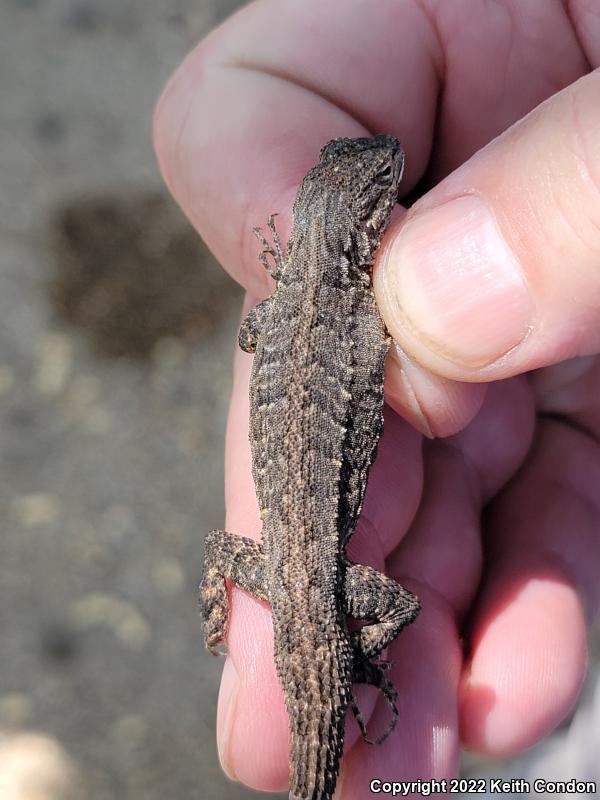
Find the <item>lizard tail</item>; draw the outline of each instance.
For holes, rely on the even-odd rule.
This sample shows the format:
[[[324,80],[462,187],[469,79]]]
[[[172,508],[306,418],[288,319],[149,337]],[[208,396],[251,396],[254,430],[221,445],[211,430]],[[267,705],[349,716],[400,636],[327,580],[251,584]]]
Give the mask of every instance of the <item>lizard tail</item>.
[[[318,717],[308,720],[308,727],[300,726],[292,736],[292,752],[295,752],[291,776],[291,789],[289,797],[293,800],[331,800],[335,787],[339,770],[339,766],[343,751],[344,723],[343,714],[324,709],[319,709]],[[335,719],[331,714],[335,712]]]
[[[334,653],[321,653],[321,658],[304,668],[301,682],[296,685],[302,688],[288,698],[291,738],[290,761],[290,800],[331,800],[335,789],[343,750],[345,712],[352,701],[351,683],[340,678],[340,664]]]

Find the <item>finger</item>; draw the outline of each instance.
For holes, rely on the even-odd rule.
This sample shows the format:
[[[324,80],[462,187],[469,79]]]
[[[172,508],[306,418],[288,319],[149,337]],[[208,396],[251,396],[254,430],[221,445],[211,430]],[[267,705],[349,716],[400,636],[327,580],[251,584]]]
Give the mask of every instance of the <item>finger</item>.
[[[596,23],[592,8],[584,2],[570,2],[568,16],[563,4],[536,0],[524,3],[514,0],[491,5],[472,0],[460,3],[461,19],[455,3],[448,4],[427,0],[425,6],[433,16],[444,53],[444,89],[438,111],[436,143],[428,173],[429,188],[555,92],[567,86],[588,72],[594,53],[582,40],[581,34]],[[596,66],[600,63],[596,53]]]
[[[390,648],[389,657],[396,662],[393,677],[399,692],[400,722],[391,738],[380,748],[371,748],[359,741],[351,750],[342,772],[342,784],[349,797],[361,797],[370,777],[394,780],[411,780],[427,774],[445,778],[455,773],[458,736],[455,699],[461,659],[457,641],[456,626],[471,605],[481,576],[482,557],[480,535],[481,503],[507,480],[525,456],[531,437],[534,410],[530,391],[523,379],[494,384],[476,421],[460,435],[445,443],[426,443],[424,463],[424,486],[418,511],[407,536],[387,560],[388,571],[405,584],[407,574],[417,583],[407,583],[420,597],[423,609],[421,616]],[[377,461],[368,491],[378,498],[378,525],[390,528],[393,539],[395,503],[383,504],[378,490],[386,485],[379,472]],[[375,734],[384,729],[387,720],[385,702],[379,701],[368,727]],[[393,443],[390,439],[381,466],[388,476],[395,475]],[[404,454],[398,449],[394,457],[400,463]]]
[[[388,574],[407,574],[438,592],[460,617],[464,614],[472,602],[481,574],[480,518],[482,506],[501,489],[516,472],[528,454],[534,432],[535,412],[532,391],[523,377],[491,384],[484,405],[474,421],[461,433],[442,442],[422,442],[420,437],[396,415],[386,408],[384,435],[380,441],[377,456],[370,473],[364,504],[355,534],[348,543],[351,559],[381,569],[385,559]]]
[[[600,70],[560,92],[470,160],[414,206],[400,230],[390,233],[374,279],[379,305],[390,332],[410,356],[436,374],[462,381],[487,381],[502,378],[579,355],[597,352],[600,347],[600,196]]]
[[[283,6],[275,0],[261,0],[240,11],[210,36],[187,58],[164,91],[155,113],[155,143],[161,169],[173,194],[226,268],[256,294],[265,294],[265,275],[255,266],[251,227],[262,223],[275,210],[288,215],[296,187],[325,141],[334,136],[386,131],[399,135],[408,156],[403,191],[409,192],[426,171],[436,124],[439,144],[430,176],[442,176],[554,91],[579,77],[588,68],[569,20],[555,5],[540,14],[536,4],[510,3],[495,16],[477,0],[466,1],[449,13],[443,4],[382,2],[374,15],[368,3],[349,2],[324,4],[316,0]],[[576,19],[583,28],[591,11],[582,10]]]
[[[600,65],[600,20],[593,5],[586,0],[572,0],[568,9],[573,28],[580,44],[582,50],[588,62],[592,67],[596,67]]]
[[[544,422],[535,445],[519,476],[489,508],[489,533],[485,543],[489,570],[470,638],[472,653],[461,690],[461,723],[466,746],[495,756],[512,754],[534,743],[552,730],[571,709],[583,681],[586,665],[586,628],[596,614],[600,599],[597,575],[600,558],[600,505],[597,492],[600,476],[596,447],[584,434],[559,422]]]
[[[482,505],[490,501],[516,473],[528,454],[535,434],[536,410],[534,395],[526,376],[519,376],[509,380],[494,382],[490,384],[481,410],[470,425],[458,434],[447,439],[444,443],[448,448],[458,448],[461,457],[469,467],[468,473],[474,483]]]
[[[485,399],[487,388],[486,384],[466,384],[442,377],[433,373],[407,356],[398,342],[392,340],[386,363],[385,376],[385,398],[388,405],[415,429],[429,438],[440,438],[449,436],[463,429],[478,413]],[[396,218],[401,220],[406,212],[401,208]]]
[[[480,579],[481,551],[479,519],[481,499],[478,480],[473,480],[472,470],[455,445],[428,443],[425,448],[424,479],[418,510],[411,508],[404,512],[399,489],[402,485],[405,455],[396,438],[391,436],[382,442],[384,448],[371,473],[365,510],[368,522],[387,532],[387,542],[400,542],[387,559],[387,572],[418,595],[422,606],[420,617],[389,646],[387,656],[395,663],[390,675],[398,692],[399,721],[395,729],[382,746],[372,747],[360,740],[350,749],[343,763],[340,781],[342,797],[361,798],[367,796],[371,779],[390,780],[413,780],[424,776],[447,777],[454,775],[457,768],[459,735],[456,697],[462,661],[457,632],[457,621],[471,602]],[[367,725],[373,737],[385,730],[389,722],[389,710],[384,698],[379,698]],[[386,418],[386,434],[401,432],[406,426],[389,414]],[[410,525],[408,536],[399,535],[398,528]],[[358,701],[370,711],[367,689],[367,699]],[[378,536],[386,542],[386,534]],[[410,463],[411,448],[407,449]]]
[[[392,341],[386,364],[385,377],[385,398],[391,408],[417,430],[429,438],[440,438],[449,436],[461,430],[476,417],[486,398],[487,384],[465,384],[436,375],[407,356],[398,343]]]
[[[379,527],[388,531],[389,540],[396,543],[396,549],[388,556],[387,563],[389,574],[404,573],[429,586],[447,602],[461,621],[470,608],[481,577],[482,561],[481,536],[481,508],[515,473],[527,455],[533,435],[534,411],[530,388],[523,378],[491,384],[484,405],[474,421],[461,433],[442,442],[425,442],[423,450],[423,487],[417,514],[409,519],[409,535],[404,539],[398,536],[395,505],[378,502]],[[369,489],[376,496],[380,463],[378,458],[373,469]],[[404,451],[396,450],[395,457],[400,464],[404,459]],[[380,465],[393,475],[393,469],[385,461]],[[389,488],[389,495],[393,497],[397,489]],[[369,517],[367,503],[364,510]]]
[[[537,371],[529,376],[539,411],[546,414],[566,417],[579,428],[588,432],[596,441],[600,441],[600,404],[597,400],[600,396],[600,357],[580,357]]]
[[[283,693],[274,667],[273,631],[270,611],[266,605],[233,587],[230,597],[230,619],[228,637],[228,653],[223,672],[219,694],[217,718],[217,743],[221,765],[228,776],[258,790],[265,791],[284,791],[288,784],[288,754],[289,728]]]
[[[389,409],[385,407],[383,435],[378,444],[377,455],[370,472],[363,505],[356,531],[349,543],[350,558],[361,563],[368,563],[379,569],[383,568],[384,561],[403,539],[411,524],[419,507],[422,495],[423,479],[422,437],[410,426]]]
[[[341,15],[337,4],[324,4],[314,1],[283,6],[274,0],[262,0],[240,11],[190,54],[166,88],[155,113],[155,142],[159,163],[170,190],[228,271],[254,293],[263,296],[270,291],[263,271],[256,262],[256,244],[250,232],[253,226],[262,225],[272,212],[279,212],[282,234],[289,233],[291,208],[299,181],[314,163],[323,144],[335,135],[360,136],[372,130],[396,132],[411,152],[404,185],[406,190],[417,181],[428,161],[437,99],[436,61],[441,57],[430,22],[415,4],[394,4],[373,15],[362,3],[347,3]],[[397,47],[396,30],[412,30],[403,47]],[[402,76],[401,80],[390,80],[390,75]]]

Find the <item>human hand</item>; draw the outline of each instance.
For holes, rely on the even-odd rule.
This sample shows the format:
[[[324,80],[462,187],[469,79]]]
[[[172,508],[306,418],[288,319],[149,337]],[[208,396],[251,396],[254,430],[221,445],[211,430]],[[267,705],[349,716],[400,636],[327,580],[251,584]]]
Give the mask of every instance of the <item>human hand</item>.
[[[379,308],[396,342],[386,376],[386,400],[411,426],[390,411],[350,556],[383,569],[420,595],[423,613],[389,648],[401,714],[396,730],[382,746],[365,745],[350,720],[339,791],[345,799],[366,797],[370,778],[445,777],[456,771],[459,743],[489,755],[508,755],[527,747],[551,731],[573,706],[586,669],[586,629],[598,607],[600,428],[598,352],[600,348],[600,73],[589,70],[600,63],[600,19],[586,2],[546,2],[381,2],[376,6],[358,1],[286,3],[260,0],[230,19],[191,54],[165,91],[156,113],[156,146],[162,170],[171,191],[223,264],[248,289],[248,307],[272,291],[250,231],[276,210],[285,233],[297,185],[328,138],[386,132],[397,135],[406,150],[405,194],[419,201],[390,228],[373,276]],[[227,772],[257,789],[282,790],[287,782],[287,719],[273,664],[270,616],[264,605],[234,588],[218,722],[220,756]],[[251,476],[247,429],[249,356],[238,352],[227,440],[226,490],[227,530],[259,538],[260,522]],[[368,693],[358,700],[375,734],[385,727],[387,710]],[[445,439],[422,439],[416,430]]]

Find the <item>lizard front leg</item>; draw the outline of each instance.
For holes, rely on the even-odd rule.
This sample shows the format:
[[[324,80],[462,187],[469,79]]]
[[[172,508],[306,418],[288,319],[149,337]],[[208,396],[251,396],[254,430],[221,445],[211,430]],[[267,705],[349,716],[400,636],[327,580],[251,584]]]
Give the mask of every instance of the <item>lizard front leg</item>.
[[[265,248],[258,256],[261,263],[267,271],[276,281],[280,280],[286,258],[286,254],[282,245],[281,240],[274,221],[276,214],[272,214],[267,223],[273,239],[273,246],[269,243],[259,227],[253,228],[253,234]],[[256,349],[258,338],[262,330],[267,316],[271,308],[273,299],[273,295],[252,308],[241,325],[238,337],[238,341],[242,350],[249,353],[254,353]],[[272,264],[267,258],[272,258]]]
[[[206,647],[214,654],[218,645],[226,639],[229,614],[227,593],[225,579],[230,579],[243,589],[260,599],[267,600],[265,581],[266,560],[261,544],[249,538],[234,535],[224,530],[212,530],[206,538],[205,543],[203,575],[199,590],[199,602],[204,624],[204,635]]]
[[[249,311],[246,317],[241,324],[238,336],[238,342],[241,349],[248,353],[254,353],[256,348],[259,337],[271,308],[274,296],[272,295],[259,303]]]
[[[274,246],[270,244],[262,232],[261,227],[255,227],[252,231],[254,235],[258,240],[264,246],[264,250],[259,254],[259,259],[262,264],[270,275],[277,281],[280,279],[286,256],[274,221],[277,214],[272,214],[269,219],[267,224],[272,236]],[[268,257],[272,258],[273,262],[269,264]]]

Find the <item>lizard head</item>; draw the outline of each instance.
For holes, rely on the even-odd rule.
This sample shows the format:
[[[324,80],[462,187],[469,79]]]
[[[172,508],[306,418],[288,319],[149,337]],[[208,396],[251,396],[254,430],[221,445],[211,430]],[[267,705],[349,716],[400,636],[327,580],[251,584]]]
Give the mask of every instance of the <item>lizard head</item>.
[[[350,226],[349,234],[360,250],[361,261],[366,264],[371,263],[398,197],[404,162],[404,152],[399,142],[394,136],[381,134],[373,137],[355,138],[338,138],[327,143],[321,151],[319,162],[306,177],[310,182],[335,197],[335,204]]]

